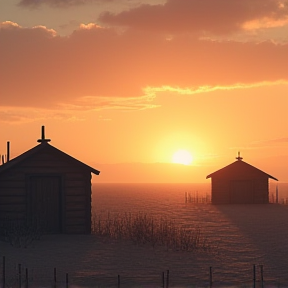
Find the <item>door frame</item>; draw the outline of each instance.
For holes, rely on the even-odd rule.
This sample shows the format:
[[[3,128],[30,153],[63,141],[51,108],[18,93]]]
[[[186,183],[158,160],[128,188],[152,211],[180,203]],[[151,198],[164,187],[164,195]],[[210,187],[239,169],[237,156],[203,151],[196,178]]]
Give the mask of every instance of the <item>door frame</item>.
[[[30,212],[30,204],[31,206],[30,199],[31,179],[33,177],[55,177],[59,178],[60,182],[59,193],[60,193],[59,198],[59,214],[60,220],[59,218],[60,228],[60,233],[63,233],[65,229],[64,225],[65,207],[65,199],[64,190],[65,192],[64,185],[64,175],[60,173],[27,173],[29,174],[25,174],[25,180],[26,186],[25,184],[26,190],[26,221],[28,221],[30,216],[29,214]]]

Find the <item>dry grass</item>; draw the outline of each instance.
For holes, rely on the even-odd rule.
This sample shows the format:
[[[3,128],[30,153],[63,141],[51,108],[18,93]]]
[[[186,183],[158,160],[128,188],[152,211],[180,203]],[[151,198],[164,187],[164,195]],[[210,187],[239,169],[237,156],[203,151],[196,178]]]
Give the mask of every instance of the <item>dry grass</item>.
[[[105,215],[95,215],[92,220],[92,233],[100,236],[118,240],[123,239],[130,240],[139,245],[148,244],[152,245],[154,247],[158,245],[164,246],[168,249],[176,251],[184,251],[207,250],[211,249],[203,235],[202,235],[200,227],[198,227],[187,229],[177,225],[174,221],[162,217],[156,218],[145,213],[137,213],[135,214],[129,213],[114,215],[108,213]]]
[[[39,220],[35,219],[29,221],[21,220],[13,220],[7,219],[1,224],[4,224],[0,226],[1,234],[0,240],[10,243],[12,246],[26,248],[33,242],[40,239],[44,231],[40,227]]]

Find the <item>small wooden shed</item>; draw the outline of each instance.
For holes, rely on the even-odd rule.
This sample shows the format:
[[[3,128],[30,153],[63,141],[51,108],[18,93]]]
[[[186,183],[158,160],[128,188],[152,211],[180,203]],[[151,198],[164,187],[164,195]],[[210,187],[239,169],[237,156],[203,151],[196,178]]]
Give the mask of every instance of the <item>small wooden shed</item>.
[[[211,200],[212,204],[264,204],[269,203],[269,178],[279,181],[276,178],[243,161],[238,152],[237,161],[215,172],[208,175],[205,179],[211,178]]]
[[[83,163],[49,144],[50,139],[45,139],[44,125],[42,128],[42,138],[38,140],[40,144],[0,166],[0,227],[9,220],[24,222],[35,223],[48,234],[68,233],[79,234],[87,234],[91,233],[91,173],[98,175],[99,171]]]

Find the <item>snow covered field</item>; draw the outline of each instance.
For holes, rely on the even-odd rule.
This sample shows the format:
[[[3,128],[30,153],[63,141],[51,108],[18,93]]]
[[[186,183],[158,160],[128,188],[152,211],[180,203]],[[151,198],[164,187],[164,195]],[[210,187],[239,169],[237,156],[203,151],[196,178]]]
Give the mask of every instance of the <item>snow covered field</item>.
[[[253,265],[256,264],[257,280],[260,280],[260,266],[263,264],[265,287],[288,287],[288,205],[269,204],[265,205],[235,205],[185,204],[184,197],[184,191],[207,193],[207,185],[188,184],[184,185],[128,184],[115,185],[109,184],[97,184],[93,189],[93,211],[105,215],[108,211],[112,214],[130,212],[134,213],[141,212],[158,217],[162,215],[187,228],[200,227],[201,231],[211,246],[211,251],[180,252],[168,250],[164,247],[153,247],[148,244],[143,246],[138,246],[128,241],[116,241],[97,237],[93,235],[50,235],[44,236],[27,248],[16,248],[4,242],[0,242],[0,257],[6,256],[6,263],[7,287],[18,287],[18,264],[21,263],[24,284],[25,268],[28,268],[30,287],[50,287],[53,283],[53,268],[57,267],[57,277],[58,287],[65,287],[65,276],[68,272],[70,287],[117,287],[118,275],[120,276],[121,287],[162,287],[162,272],[170,271],[169,287],[209,287],[209,266],[213,269],[213,287],[252,287],[253,273]]]

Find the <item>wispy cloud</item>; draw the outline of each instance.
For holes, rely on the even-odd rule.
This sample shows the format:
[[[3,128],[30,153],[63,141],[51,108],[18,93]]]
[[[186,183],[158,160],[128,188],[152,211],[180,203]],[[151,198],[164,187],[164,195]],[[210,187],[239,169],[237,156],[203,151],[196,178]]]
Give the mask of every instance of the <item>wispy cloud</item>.
[[[250,143],[245,146],[237,147],[233,147],[229,148],[235,150],[247,150],[264,148],[271,147],[277,147],[285,145],[286,147],[288,144],[288,137],[281,137],[283,138],[268,139],[256,141]]]
[[[18,3],[19,6],[31,8],[35,8],[41,6],[41,5],[45,5],[49,6],[53,8],[66,8],[83,5],[88,5],[92,3],[96,3],[101,5],[106,4],[112,3],[116,5],[120,3],[126,3],[130,5],[133,3],[135,5],[139,5],[139,1],[141,3],[149,2],[153,2],[153,0],[139,0],[141,1],[135,0],[20,0]]]
[[[136,8],[118,13],[106,12],[101,15],[100,20],[105,23],[111,25],[131,27],[139,29],[175,34],[175,33],[184,32],[222,34],[229,34],[247,28],[247,26],[256,28],[274,25],[283,25],[283,21],[286,23],[288,16],[288,6],[287,1],[283,0],[276,1],[274,0],[220,0],[216,1],[206,0],[167,0],[166,4],[152,5],[142,5]]]
[[[81,110],[102,110],[106,109],[121,110],[143,110],[148,109],[155,108],[159,106],[152,103],[152,99],[150,95],[148,96],[123,98],[119,97],[100,97],[88,96],[80,98],[73,106],[75,110],[76,107]],[[69,105],[63,104],[64,107],[69,107]]]
[[[13,124],[23,124],[33,122],[41,121],[49,119],[65,121],[71,122],[75,122],[84,121],[86,116],[83,111],[65,110],[38,109],[26,107],[26,108],[4,107],[0,109],[0,123]]]
[[[144,91],[146,95],[150,95],[152,97],[156,97],[157,93],[165,92],[166,94],[167,92],[176,93],[182,95],[190,95],[202,93],[206,93],[215,91],[220,90],[225,90],[246,89],[266,86],[281,85],[281,84],[288,85],[288,81],[278,80],[280,81],[270,82],[263,82],[248,84],[242,83],[238,83],[228,86],[208,86],[190,87],[192,88],[184,87],[173,87],[169,86],[155,87],[145,87]]]
[[[24,109],[20,108],[16,109],[12,107],[1,107],[0,110],[0,123],[20,124],[27,123],[39,120],[43,120],[50,112],[51,115],[51,111],[49,112],[39,109],[24,108]]]
[[[103,0],[40,0],[42,1],[36,0],[22,0],[19,2],[19,6],[30,7],[37,7],[45,4],[52,7],[62,8],[66,8],[68,7],[82,5],[89,4],[95,2],[95,3],[104,2]],[[113,2],[113,0],[104,0],[106,1]]]
[[[250,143],[254,146],[273,146],[285,143],[285,144],[288,143],[288,137],[282,137],[284,138],[269,139],[265,140],[257,141]]]
[[[210,41],[196,39],[192,36],[181,36],[168,40],[164,37],[151,33],[140,33],[130,30],[120,33],[115,30],[101,27],[94,23],[82,25],[70,35],[64,37],[60,36],[52,29],[41,26],[30,28],[22,27],[12,22],[5,22],[0,25],[1,59],[1,68],[0,73],[1,83],[0,98],[2,107],[32,107],[48,109],[57,109],[66,105],[90,109],[105,108],[122,109],[146,109],[155,107],[151,100],[159,93],[165,91],[182,94],[193,94],[221,90],[245,88],[283,83],[287,83],[288,44],[278,44],[270,42],[255,43],[253,42],[245,43],[229,41]]]
[[[107,110],[118,110],[127,111],[151,109],[159,107],[151,102],[151,97],[138,97],[132,98],[110,97],[92,97],[90,96],[79,99],[73,103],[63,103],[49,109],[42,107],[37,108],[25,107],[0,107],[0,122],[5,123],[16,124],[33,122],[48,119],[60,120],[74,122],[84,121],[88,113],[96,111]],[[100,116],[98,121],[111,121],[112,119]]]

